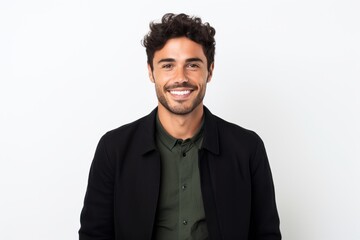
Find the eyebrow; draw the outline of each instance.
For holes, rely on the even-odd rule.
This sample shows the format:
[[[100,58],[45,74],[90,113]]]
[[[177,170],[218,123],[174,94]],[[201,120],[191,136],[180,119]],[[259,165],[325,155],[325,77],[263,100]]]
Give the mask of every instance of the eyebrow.
[[[176,62],[176,60],[172,58],[165,58],[160,60],[156,63],[159,64],[163,62]],[[203,64],[203,60],[199,58],[195,58],[197,57],[193,58],[189,58],[188,60],[187,58],[185,62],[202,62]]]

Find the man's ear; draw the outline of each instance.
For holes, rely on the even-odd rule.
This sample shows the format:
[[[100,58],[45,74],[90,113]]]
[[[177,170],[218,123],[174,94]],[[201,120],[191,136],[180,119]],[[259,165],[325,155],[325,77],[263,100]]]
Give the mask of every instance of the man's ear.
[[[208,72],[207,82],[210,82],[212,78],[214,67],[214,61],[210,66]]]
[[[150,81],[154,83],[153,73],[151,68],[150,64],[147,64],[148,69],[148,73],[149,79],[152,80]]]

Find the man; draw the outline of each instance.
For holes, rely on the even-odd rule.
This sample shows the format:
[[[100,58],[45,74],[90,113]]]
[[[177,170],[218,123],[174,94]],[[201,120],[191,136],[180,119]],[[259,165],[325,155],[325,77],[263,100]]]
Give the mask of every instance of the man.
[[[172,240],[176,239],[247,240],[277,240],[281,239],[272,178],[263,142],[255,133],[225,121],[213,115],[203,104],[207,84],[211,79],[214,68],[215,30],[207,23],[202,23],[201,19],[183,14],[165,14],[160,23],[150,23],[150,33],[145,36],[143,43],[146,48],[149,78],[154,83],[158,100],[158,107],[148,116],[109,132],[102,137],[97,148],[90,171],[88,185],[81,217],[80,240],[131,239],[156,239]]]

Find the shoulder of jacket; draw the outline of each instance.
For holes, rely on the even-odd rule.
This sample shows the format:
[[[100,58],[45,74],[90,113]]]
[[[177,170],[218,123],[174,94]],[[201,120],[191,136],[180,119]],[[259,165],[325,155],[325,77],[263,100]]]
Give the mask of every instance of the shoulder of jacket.
[[[231,122],[225,120],[219,117],[214,115],[215,120],[217,123],[220,135],[224,135],[226,137],[230,136],[234,136],[236,138],[243,138],[248,140],[248,141],[257,143],[262,141],[259,135],[254,131],[243,127]]]
[[[139,126],[145,123],[145,119],[149,116],[145,116],[132,122],[123,125],[117,128],[111,130],[105,133],[101,138],[101,140],[106,142],[109,143],[116,143],[121,142],[125,140],[127,140],[131,137],[134,136],[135,132],[138,130]]]

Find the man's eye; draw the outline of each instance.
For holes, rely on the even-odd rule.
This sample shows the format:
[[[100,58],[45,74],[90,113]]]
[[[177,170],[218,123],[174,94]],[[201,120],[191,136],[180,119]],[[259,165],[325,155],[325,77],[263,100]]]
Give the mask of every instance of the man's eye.
[[[189,65],[188,63],[188,68],[199,68],[199,65],[191,63]]]
[[[161,66],[163,67],[161,68],[168,69],[172,68],[172,64],[165,64]]]

